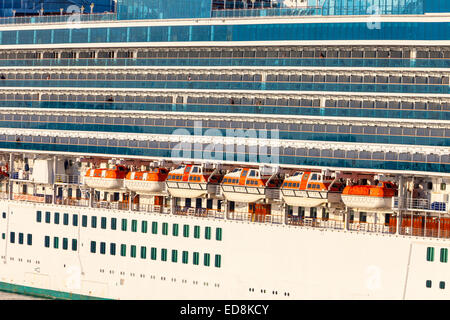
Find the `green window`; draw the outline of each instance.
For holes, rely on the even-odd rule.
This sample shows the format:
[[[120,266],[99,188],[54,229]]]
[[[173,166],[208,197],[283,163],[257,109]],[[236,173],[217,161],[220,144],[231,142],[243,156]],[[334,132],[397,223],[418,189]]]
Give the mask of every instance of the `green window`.
[[[132,220],[131,229],[132,232],[137,232],[137,220]]]
[[[68,225],[69,223],[69,215],[66,213],[64,213],[63,216],[63,223],[64,225]]]
[[[439,286],[440,289],[445,289],[445,282],[444,281],[440,281]]]
[[[92,216],[91,219],[91,226],[92,228],[96,228],[97,226],[97,218],[96,216]]]
[[[87,227],[87,220],[88,220],[86,215],[82,215],[82,227]]]
[[[131,257],[135,258],[136,256],[136,247],[135,245],[131,245]]]
[[[211,238],[211,227],[205,227],[205,239],[206,239],[210,240]]]
[[[15,243],[15,232],[10,232],[10,241],[11,243]]]
[[[221,255],[215,255],[215,267],[220,268],[221,266]]]
[[[188,253],[187,251],[183,251],[182,254],[182,262],[183,264],[187,264],[188,262]]]
[[[448,249],[446,248],[441,248],[440,257],[440,262],[447,263],[448,261]]]
[[[59,239],[58,237],[54,237],[53,246],[55,249],[58,249],[59,245]]]
[[[107,227],[107,218],[105,217],[101,217],[101,227],[102,229],[106,229]]]
[[[115,255],[116,253],[116,245],[115,243],[111,243],[110,246],[110,253],[111,255]]]
[[[154,247],[152,247],[151,250],[151,258],[152,260],[156,260],[157,258],[157,249]]]
[[[117,219],[115,218],[111,218],[111,230],[116,230],[117,228]]]
[[[189,237],[189,225],[184,225],[183,228],[183,236],[185,237]]]
[[[23,244],[24,239],[23,234],[24,233],[19,233],[18,239],[18,243],[21,244]]]
[[[143,246],[141,248],[140,254],[141,253],[140,255],[142,259],[146,259],[146,248],[147,247]]]
[[[36,220],[37,222],[41,222],[42,218],[42,212],[40,211],[36,211]]]
[[[222,239],[222,228],[216,228],[216,239],[217,241],[221,241]]]
[[[67,250],[68,248],[68,238],[63,238],[63,250]]]
[[[50,238],[49,236],[45,236],[44,245],[45,247],[49,248],[50,246]]]
[[[90,247],[90,251],[91,253],[95,253],[96,251],[96,241],[91,241]]]
[[[428,247],[427,250],[427,261],[434,261],[434,247]]]
[[[196,239],[200,238],[200,226],[194,226],[194,238],[198,238]]]
[[[2,239],[5,239],[6,238],[6,234],[4,233],[2,233]]]
[[[172,250],[172,262],[177,262],[178,253],[177,250]]]
[[[198,252],[194,252],[193,255],[193,264],[195,265],[199,265],[199,254]]]
[[[426,286],[427,288],[431,288],[432,286],[432,281],[431,280],[427,280],[426,282]]]
[[[121,256],[126,256],[126,246],[125,244],[121,244]]]
[[[142,221],[141,226],[141,232],[143,233],[147,233],[148,226],[148,222],[146,221]]]
[[[205,253],[204,256],[204,266],[210,266],[210,255],[209,253]]]
[[[162,234],[164,235],[168,235],[168,223],[163,223],[162,226]]]
[[[106,243],[104,242],[100,242],[100,254],[105,254],[106,252]]]
[[[173,236],[178,236],[178,224],[173,224],[172,233]]]
[[[32,245],[32,234],[27,234],[27,245]]]
[[[54,215],[54,222],[55,224],[59,224],[60,213],[59,212],[55,212]]]
[[[167,261],[167,249],[163,249],[165,248],[161,249],[161,260],[163,261]]]
[[[124,231],[128,230],[127,229],[127,220],[125,219],[120,220],[122,221],[122,226],[121,230]]]
[[[78,226],[78,215],[74,214],[73,215],[73,226]]]
[[[51,217],[51,213],[49,212],[45,212],[45,221],[46,223],[50,223]]]
[[[72,239],[72,249],[73,251],[77,251],[77,239]]]
[[[157,234],[157,230],[158,228],[157,222],[152,222],[152,234]]]

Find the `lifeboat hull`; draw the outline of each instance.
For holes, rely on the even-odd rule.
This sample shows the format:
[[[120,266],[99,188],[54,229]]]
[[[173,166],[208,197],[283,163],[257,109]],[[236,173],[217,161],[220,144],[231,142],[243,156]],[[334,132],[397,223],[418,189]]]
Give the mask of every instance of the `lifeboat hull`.
[[[88,187],[98,189],[120,189],[124,187],[124,180],[122,179],[105,178],[99,177],[84,177],[84,182]]]
[[[353,195],[342,195],[342,200],[347,207],[361,209],[384,209],[391,208],[392,204],[392,197],[380,197]]]
[[[165,191],[165,182],[157,181],[149,181],[129,180],[125,180],[124,184],[126,188],[139,194],[150,194],[161,193]]]
[[[166,182],[167,190],[171,196],[181,198],[197,198],[205,196],[208,192],[208,187],[207,183],[197,183],[168,181]]]
[[[250,187],[238,186],[226,185],[222,185],[222,194],[228,201],[249,203],[256,202],[265,198],[266,198],[265,192],[265,188]]]
[[[338,203],[342,202],[340,193],[333,193],[325,191],[316,191],[294,190],[282,190],[282,196],[283,200],[286,204],[290,206],[309,207],[316,207],[324,205],[328,203]]]

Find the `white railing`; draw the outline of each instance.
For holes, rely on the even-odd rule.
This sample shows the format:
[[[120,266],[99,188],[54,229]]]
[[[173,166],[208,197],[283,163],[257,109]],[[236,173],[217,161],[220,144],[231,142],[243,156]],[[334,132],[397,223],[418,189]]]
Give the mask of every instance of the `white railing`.
[[[182,207],[177,206],[175,209],[174,214],[179,215],[183,215],[201,217],[207,217],[212,218],[223,219],[224,217],[224,212],[220,210],[214,209],[202,208]]]
[[[229,212],[227,216],[228,219],[232,220],[245,221],[254,222],[265,223],[278,224],[282,224],[284,220],[284,215],[262,214],[256,214],[241,212]]]
[[[396,227],[383,224],[368,223],[360,222],[358,223],[349,223],[349,230],[354,231],[368,232],[383,233],[391,233],[389,234],[395,233],[396,229]]]
[[[320,218],[302,217],[294,216],[289,215],[287,218],[287,225],[305,226],[319,228],[334,229],[338,229],[343,230],[345,226],[345,224],[343,221],[339,220],[328,219]]]
[[[443,202],[431,202],[427,199],[417,198],[405,198],[393,197],[392,204],[392,209],[402,209],[416,211],[429,211],[434,212],[449,213],[449,203]]]
[[[59,174],[55,175],[55,183],[59,183],[74,184],[80,184],[80,176],[78,175],[70,175],[62,174]]]

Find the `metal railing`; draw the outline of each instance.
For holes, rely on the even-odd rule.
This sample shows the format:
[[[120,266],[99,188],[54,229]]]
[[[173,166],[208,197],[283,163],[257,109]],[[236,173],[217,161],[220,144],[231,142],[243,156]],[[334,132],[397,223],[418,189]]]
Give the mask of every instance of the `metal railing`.
[[[414,211],[429,211],[434,212],[449,213],[449,204],[445,202],[431,202],[427,199],[417,198],[405,198],[393,197],[392,204],[392,209],[402,209]]]
[[[301,226],[305,226],[319,228],[338,229],[342,230],[345,228],[345,224],[343,221],[330,219],[317,218],[303,217],[288,215],[287,218],[287,224],[290,225]]]
[[[55,204],[62,205],[74,206],[83,207],[89,207],[90,203],[89,204],[89,199],[85,199],[69,198],[65,198],[57,197],[55,200]]]
[[[132,211],[140,212],[155,213],[162,213],[166,214],[170,213],[170,207],[160,205],[150,204],[145,204],[133,203],[132,206]]]
[[[193,216],[200,217],[204,217],[222,219],[224,218],[224,212],[220,210],[215,209],[201,208],[186,207],[176,206],[175,209],[174,214],[179,215]]]
[[[93,203],[93,207],[96,208],[108,209],[115,210],[129,210],[129,204],[125,202],[118,202],[100,201],[94,201]]]
[[[0,18],[0,25],[16,24],[43,24],[78,23],[94,22],[105,21],[112,21],[117,20],[117,13],[93,13],[91,14],[76,14],[54,15],[32,16],[8,17],[4,17]]]
[[[383,224],[367,223],[361,222],[357,222],[359,223],[349,223],[349,230],[354,231],[370,232],[394,234],[396,231],[396,226],[392,226]]]
[[[262,214],[257,214],[241,212],[229,212],[227,216],[228,219],[232,220],[245,221],[262,223],[281,224],[283,223],[284,219],[284,215]]]
[[[258,17],[262,17],[266,18],[268,17],[291,16],[309,16],[322,15],[322,7],[311,6],[309,7],[287,8],[258,8],[242,9],[238,9],[212,10],[212,18],[235,18]]]
[[[56,174],[55,177],[55,183],[75,184],[80,184],[80,176],[78,175],[72,175],[60,174]]]

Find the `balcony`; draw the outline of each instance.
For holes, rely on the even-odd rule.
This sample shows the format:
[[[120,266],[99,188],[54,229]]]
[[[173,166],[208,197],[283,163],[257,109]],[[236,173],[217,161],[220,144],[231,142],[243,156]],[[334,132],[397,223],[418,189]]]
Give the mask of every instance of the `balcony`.
[[[411,198],[405,198],[393,197],[392,208],[397,210],[402,209],[410,211],[426,212],[443,213],[448,213],[450,212],[449,208],[449,204],[444,202],[431,202],[427,199]]]

